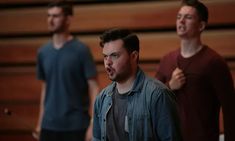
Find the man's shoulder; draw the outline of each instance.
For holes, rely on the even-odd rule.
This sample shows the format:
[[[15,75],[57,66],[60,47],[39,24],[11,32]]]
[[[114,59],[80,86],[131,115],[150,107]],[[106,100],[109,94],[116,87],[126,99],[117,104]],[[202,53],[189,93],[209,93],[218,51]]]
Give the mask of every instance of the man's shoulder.
[[[101,92],[102,93],[109,93],[113,91],[115,86],[115,82],[113,82],[109,84],[104,88],[103,89]]]
[[[38,50],[40,52],[46,51],[47,50],[52,47],[52,42],[50,40],[48,41],[42,45],[41,46]]]
[[[177,57],[180,53],[180,48],[179,48],[177,49],[176,49],[172,51],[169,52],[163,56],[163,59],[168,59],[177,58]]]
[[[76,38],[74,38],[71,43],[70,45],[74,48],[74,51],[76,51],[83,54],[83,53],[90,52],[90,48],[83,42]]]
[[[145,82],[145,93],[148,93],[152,95],[149,95],[149,96],[157,98],[163,95],[168,94],[166,95],[170,94],[168,95],[174,95],[172,91],[164,84],[160,81],[154,78],[150,77],[146,77]]]
[[[72,43],[76,45],[77,47],[86,48],[88,47],[85,43],[81,41],[77,38],[74,38],[72,41]]]
[[[215,65],[216,66],[215,64],[226,64],[226,62],[224,58],[217,52],[211,48],[207,46],[206,45],[203,49],[202,53],[200,54],[203,54],[199,56],[201,60],[202,60],[206,63],[209,64],[208,67],[211,66]],[[212,64],[214,65],[211,65]]]
[[[167,85],[165,85],[160,81],[155,78],[147,76],[146,75],[145,82],[145,86],[148,88],[146,89],[150,89],[154,91],[157,89],[157,90],[168,89],[166,86]]]
[[[204,47],[205,49],[206,56],[208,56],[212,58],[212,59],[216,58],[217,59],[222,59],[223,57],[217,52],[213,49],[207,46]]]
[[[100,98],[112,93],[115,86],[115,82],[113,82],[111,83],[101,90],[100,94],[99,95]]]

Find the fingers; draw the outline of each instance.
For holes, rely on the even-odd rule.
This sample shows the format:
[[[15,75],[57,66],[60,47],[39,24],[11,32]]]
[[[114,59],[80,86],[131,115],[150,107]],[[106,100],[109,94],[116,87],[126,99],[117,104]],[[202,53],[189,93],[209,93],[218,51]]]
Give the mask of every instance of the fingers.
[[[40,133],[36,131],[33,131],[32,134],[33,138],[37,140],[39,140]]]
[[[180,73],[175,76],[176,81],[178,81],[180,83],[184,84],[186,79],[185,75],[182,73]]]
[[[181,88],[185,83],[186,82],[186,78],[182,70],[178,68],[177,68],[173,71],[171,79],[169,82],[169,85],[172,90],[177,90]]]

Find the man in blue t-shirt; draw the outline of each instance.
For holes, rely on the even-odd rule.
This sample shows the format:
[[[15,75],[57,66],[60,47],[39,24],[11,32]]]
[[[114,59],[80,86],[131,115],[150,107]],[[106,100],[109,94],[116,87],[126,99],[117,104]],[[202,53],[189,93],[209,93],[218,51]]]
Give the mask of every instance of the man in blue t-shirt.
[[[96,68],[89,48],[87,47],[77,39],[72,36],[69,31],[69,27],[73,13],[71,5],[64,2],[56,2],[49,5],[48,12],[48,28],[52,35],[52,40],[47,43],[39,49],[37,59],[37,78],[43,81],[39,116],[38,123],[35,130],[35,134],[39,139],[41,141],[76,141],[91,140],[92,134],[92,123],[89,122],[91,117],[94,100],[99,90],[96,78],[97,74]]]

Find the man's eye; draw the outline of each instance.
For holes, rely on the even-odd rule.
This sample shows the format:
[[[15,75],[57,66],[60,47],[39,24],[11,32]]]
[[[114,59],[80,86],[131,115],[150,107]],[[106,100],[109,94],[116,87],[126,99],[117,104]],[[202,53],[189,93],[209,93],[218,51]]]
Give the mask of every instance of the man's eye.
[[[192,19],[192,16],[188,15],[185,17],[188,19]]]
[[[111,55],[112,59],[116,59],[120,56],[118,54],[115,54]]]
[[[113,57],[116,58],[119,56],[116,54],[114,54]]]
[[[175,18],[180,19],[181,17],[181,15],[177,15],[177,17]]]
[[[106,59],[107,57],[107,55],[103,55],[103,58]]]

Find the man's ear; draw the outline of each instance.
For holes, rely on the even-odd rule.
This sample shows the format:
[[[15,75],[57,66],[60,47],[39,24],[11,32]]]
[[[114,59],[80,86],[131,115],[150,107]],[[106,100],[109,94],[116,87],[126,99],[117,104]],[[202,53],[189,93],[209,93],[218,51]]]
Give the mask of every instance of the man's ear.
[[[200,24],[200,29],[199,27],[200,32],[204,31],[205,28],[207,24],[205,21],[201,21]]]
[[[131,56],[133,59],[138,60],[139,56],[139,52],[137,51],[133,51],[131,54]]]
[[[72,16],[68,16],[66,17],[67,19],[67,23],[69,26],[72,22],[73,17]]]

